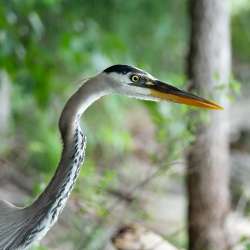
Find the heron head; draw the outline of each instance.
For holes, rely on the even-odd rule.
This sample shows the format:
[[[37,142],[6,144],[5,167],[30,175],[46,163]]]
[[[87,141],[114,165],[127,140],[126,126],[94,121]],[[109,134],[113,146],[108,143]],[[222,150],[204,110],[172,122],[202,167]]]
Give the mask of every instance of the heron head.
[[[113,65],[103,71],[109,82],[116,93],[136,98],[145,100],[160,101],[167,101],[189,105],[209,109],[223,109],[222,107],[215,103],[195,95],[179,89],[167,83],[161,81],[154,77],[150,74],[138,68],[127,65]]]

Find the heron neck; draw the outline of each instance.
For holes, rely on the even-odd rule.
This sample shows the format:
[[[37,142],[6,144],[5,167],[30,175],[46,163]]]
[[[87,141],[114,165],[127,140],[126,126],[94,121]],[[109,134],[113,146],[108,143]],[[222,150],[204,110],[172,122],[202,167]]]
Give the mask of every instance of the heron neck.
[[[83,133],[80,126],[80,118],[87,108],[94,102],[103,96],[111,93],[106,84],[101,81],[96,81],[96,79],[90,79],[83,84],[71,97],[66,104],[60,117],[59,126],[63,142],[63,150],[59,164],[55,174],[45,190],[38,198],[31,207],[37,211],[43,210],[47,213],[53,211],[55,218],[51,218],[49,224],[53,224],[64,206],[78,176],[80,168],[82,164],[85,152],[86,141],[86,137]]]
[[[59,127],[64,145],[68,142],[66,141],[71,139],[77,126],[79,125],[79,121],[82,115],[90,105],[103,96],[104,96],[112,92],[106,83],[103,77],[99,76],[88,80],[70,97],[64,108],[59,121]]]

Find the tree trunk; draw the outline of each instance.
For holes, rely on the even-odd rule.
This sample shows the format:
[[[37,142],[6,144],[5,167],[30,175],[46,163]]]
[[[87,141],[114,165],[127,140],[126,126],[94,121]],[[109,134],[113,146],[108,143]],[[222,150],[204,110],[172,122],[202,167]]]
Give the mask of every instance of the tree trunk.
[[[177,248],[164,239],[159,235],[153,232],[138,224],[128,224],[130,225],[125,225],[119,228],[119,230],[114,234],[112,238],[112,242],[114,246],[117,250],[178,250]]]
[[[189,250],[222,250],[229,249],[227,242],[225,227],[225,219],[230,207],[229,182],[229,158],[228,135],[228,119],[227,117],[228,105],[225,95],[225,88],[219,90],[217,87],[222,84],[226,87],[230,77],[231,61],[230,42],[229,19],[229,4],[227,0],[190,0],[191,30],[191,34],[190,49],[188,57],[188,76],[195,91],[207,97],[211,96],[226,109],[222,111],[212,111],[208,112],[208,121],[201,120],[196,131],[196,138],[188,154],[187,159],[188,166],[187,175],[187,186],[189,205],[188,210]]]
[[[1,135],[5,134],[9,126],[10,108],[10,81],[7,72],[3,70],[0,70],[0,135]]]

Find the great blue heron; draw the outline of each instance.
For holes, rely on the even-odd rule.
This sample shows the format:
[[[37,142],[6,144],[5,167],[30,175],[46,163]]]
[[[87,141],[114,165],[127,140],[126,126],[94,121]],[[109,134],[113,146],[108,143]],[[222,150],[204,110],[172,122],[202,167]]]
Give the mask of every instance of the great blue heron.
[[[162,82],[143,70],[127,65],[113,65],[97,75],[85,81],[82,85],[70,98],[63,109],[59,122],[59,127],[63,143],[63,148],[60,162],[54,176],[42,194],[29,206],[23,208],[19,208],[5,201],[0,201],[0,250],[7,250],[26,249],[35,242],[41,240],[56,221],[66,202],[78,176],[84,156],[86,142],[86,138],[81,129],[80,124],[80,119],[85,110],[94,102],[98,99],[106,95],[113,94],[119,94],[145,100],[159,101],[164,100],[211,109],[222,109],[219,105],[192,94],[188,93],[170,85]]]

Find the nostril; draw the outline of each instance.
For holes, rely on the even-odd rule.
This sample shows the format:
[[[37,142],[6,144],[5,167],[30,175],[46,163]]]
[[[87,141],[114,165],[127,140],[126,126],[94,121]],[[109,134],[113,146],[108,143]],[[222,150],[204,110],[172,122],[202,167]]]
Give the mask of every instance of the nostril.
[[[150,81],[146,81],[145,84],[149,86],[155,85],[154,82]]]

